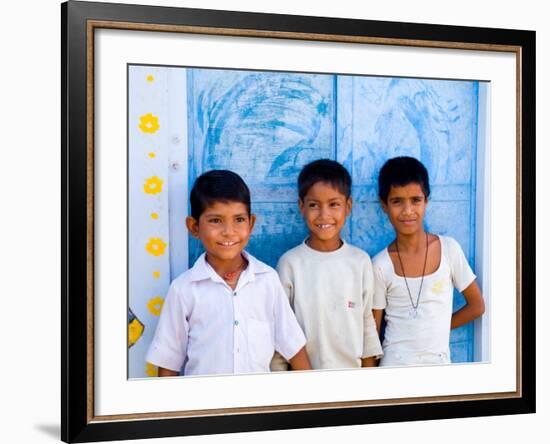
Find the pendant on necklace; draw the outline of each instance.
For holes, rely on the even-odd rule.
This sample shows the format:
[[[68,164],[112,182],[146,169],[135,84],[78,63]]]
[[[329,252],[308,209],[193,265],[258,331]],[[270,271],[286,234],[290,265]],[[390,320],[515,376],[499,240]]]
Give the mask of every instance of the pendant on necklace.
[[[224,273],[223,278],[226,281],[231,281],[235,280],[235,279],[240,272],[242,270],[238,269],[237,270]]]
[[[237,269],[236,269],[232,271],[225,272],[222,276],[223,279],[230,282],[236,280],[239,276],[246,262],[243,260]]]
[[[403,277],[409,298],[411,308],[409,311],[410,318],[416,319],[418,312],[418,308],[420,301],[425,274],[427,261],[429,245],[429,237],[427,232],[426,234],[426,245],[424,263],[420,285],[417,296],[416,300],[416,304],[414,303],[407,279],[405,271],[399,250],[399,245],[396,238],[395,245],[397,254],[403,275]]]

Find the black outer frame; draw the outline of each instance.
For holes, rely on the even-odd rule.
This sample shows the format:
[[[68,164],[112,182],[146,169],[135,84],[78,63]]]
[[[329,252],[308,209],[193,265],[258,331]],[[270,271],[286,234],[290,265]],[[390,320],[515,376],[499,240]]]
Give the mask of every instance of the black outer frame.
[[[62,324],[61,439],[66,442],[83,442],[239,432],[451,418],[530,413],[535,413],[535,276],[535,31],[527,31],[330,18],[133,5],[69,1],[61,5],[62,113],[61,133],[62,147],[62,239],[61,312]],[[522,306],[518,308],[521,314],[521,397],[500,399],[315,410],[269,413],[255,413],[187,418],[155,419],[107,422],[89,422],[87,416],[87,278],[87,57],[87,19],[143,23],[198,26],[401,39],[521,46],[521,158],[517,160],[521,168],[521,230]]]

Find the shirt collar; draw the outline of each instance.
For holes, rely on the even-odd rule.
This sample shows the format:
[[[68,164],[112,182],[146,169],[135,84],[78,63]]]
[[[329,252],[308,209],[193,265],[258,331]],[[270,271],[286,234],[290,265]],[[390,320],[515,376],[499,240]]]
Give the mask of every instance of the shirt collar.
[[[191,281],[199,281],[209,279],[216,282],[225,283],[223,280],[206,261],[206,253],[202,253],[193,266],[189,271],[190,275],[189,277]],[[242,251],[243,256],[247,259],[248,265],[242,274],[239,280],[239,286],[240,286],[247,282],[255,280],[255,275],[268,272],[272,269],[269,266],[258,260],[253,256],[245,251]]]

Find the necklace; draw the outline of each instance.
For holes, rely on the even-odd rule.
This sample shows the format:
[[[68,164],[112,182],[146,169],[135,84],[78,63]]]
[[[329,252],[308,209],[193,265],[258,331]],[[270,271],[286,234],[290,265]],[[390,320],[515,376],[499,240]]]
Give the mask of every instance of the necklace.
[[[397,238],[395,242],[396,249],[399,261],[405,282],[409,298],[413,311],[413,317],[416,318],[418,310],[423,283],[427,261],[428,247],[428,233],[426,233],[426,248],[425,257],[422,274],[420,286],[416,300],[416,303],[414,303],[408,283],[402,260],[400,255]]]
[[[222,277],[225,281],[229,281],[229,282],[233,281],[237,278],[244,267],[243,267],[246,262],[241,255],[241,262],[239,265],[235,270],[227,272],[222,275]]]

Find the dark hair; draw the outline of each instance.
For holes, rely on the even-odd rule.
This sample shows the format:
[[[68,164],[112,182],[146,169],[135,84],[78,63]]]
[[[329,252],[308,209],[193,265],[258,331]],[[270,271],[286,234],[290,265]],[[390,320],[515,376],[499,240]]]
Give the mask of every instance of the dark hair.
[[[418,160],[412,157],[404,156],[389,159],[380,170],[378,180],[378,193],[380,198],[383,202],[387,202],[388,195],[392,186],[404,186],[413,183],[418,183],[427,199],[430,194],[430,187],[428,173],[424,165]]]
[[[334,160],[326,159],[318,159],[304,166],[298,177],[298,190],[299,198],[302,202],[307,193],[312,186],[319,182],[327,183],[331,185],[348,198],[351,196],[351,178],[349,173],[344,166]]]
[[[246,206],[248,214],[250,215],[251,209],[250,191],[243,179],[237,174],[228,170],[212,170],[202,174],[196,179],[192,188],[190,195],[191,215],[194,219],[198,220],[206,208],[217,202],[238,202],[242,203]]]

